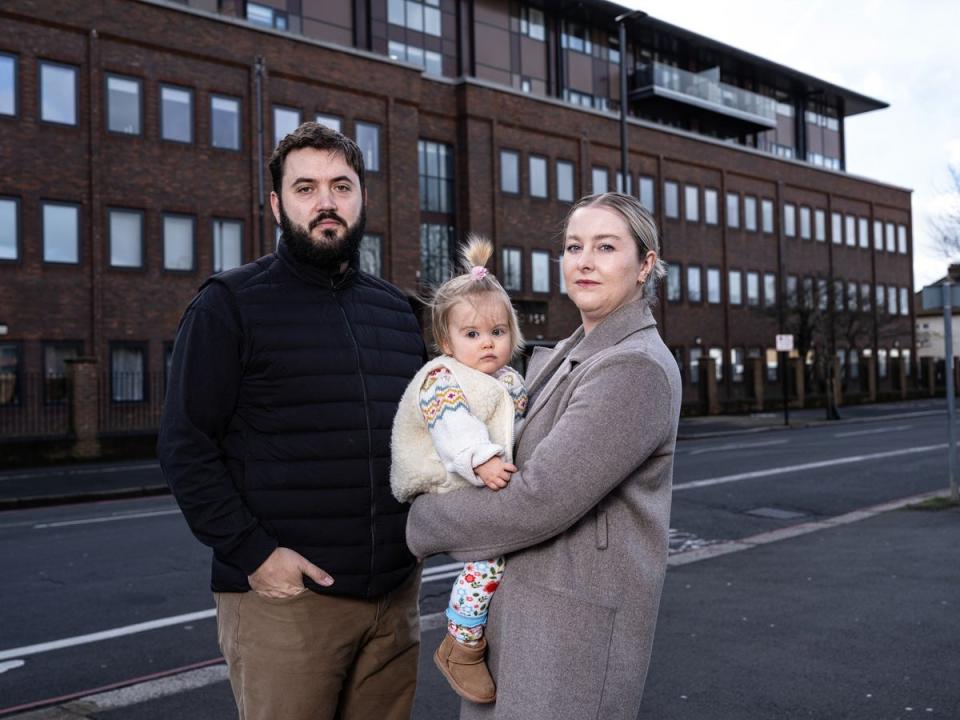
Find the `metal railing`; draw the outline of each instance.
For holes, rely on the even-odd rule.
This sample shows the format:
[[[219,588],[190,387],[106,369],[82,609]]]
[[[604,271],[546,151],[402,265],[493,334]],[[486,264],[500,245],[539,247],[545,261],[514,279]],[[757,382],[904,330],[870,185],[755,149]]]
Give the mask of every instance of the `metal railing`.
[[[66,437],[70,435],[70,389],[66,378],[58,376],[47,377],[39,373],[2,373],[0,377],[0,442],[46,437]]]
[[[145,373],[141,372],[106,372],[101,374],[98,388],[99,408],[99,429],[101,434],[138,434],[158,431],[162,412],[165,388],[165,378],[162,372]]]
[[[668,90],[690,97],[717,107],[720,111],[731,110],[761,118],[774,126],[776,122],[776,104],[774,99],[719,81],[719,73],[717,67],[697,74],[658,62],[647,62],[636,65],[633,89],[640,90],[651,86]]]

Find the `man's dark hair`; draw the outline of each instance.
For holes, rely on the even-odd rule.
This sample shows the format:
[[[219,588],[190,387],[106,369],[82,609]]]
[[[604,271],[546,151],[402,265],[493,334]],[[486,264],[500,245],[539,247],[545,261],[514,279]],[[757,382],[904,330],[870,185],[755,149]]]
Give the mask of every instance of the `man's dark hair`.
[[[365,176],[363,155],[358,145],[350,138],[324,125],[310,121],[302,124],[295,130],[284,137],[279,143],[272,154],[269,164],[274,192],[281,194],[283,173],[286,156],[292,151],[308,147],[341,154],[358,176],[361,192],[365,186]]]

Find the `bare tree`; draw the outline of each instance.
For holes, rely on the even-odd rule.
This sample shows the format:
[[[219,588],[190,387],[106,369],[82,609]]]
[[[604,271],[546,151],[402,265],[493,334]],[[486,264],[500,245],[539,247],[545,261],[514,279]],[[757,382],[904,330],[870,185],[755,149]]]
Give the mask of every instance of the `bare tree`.
[[[949,166],[949,171],[951,178],[951,186],[946,193],[952,196],[952,201],[947,208],[930,221],[933,238],[936,245],[946,258],[956,261],[960,258],[960,166]]]

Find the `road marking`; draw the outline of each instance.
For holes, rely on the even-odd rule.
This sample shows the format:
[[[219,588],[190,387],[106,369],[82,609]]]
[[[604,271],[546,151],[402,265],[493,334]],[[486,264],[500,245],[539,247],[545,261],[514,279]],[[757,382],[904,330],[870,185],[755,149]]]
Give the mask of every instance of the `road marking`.
[[[20,659],[4,662],[0,662],[0,675],[10,670],[16,669],[25,666],[25,661]]]
[[[34,529],[45,529],[99,523],[159,516],[163,516],[181,513],[180,509],[167,510],[124,514],[120,514],[103,517],[35,524],[33,526]]]
[[[159,468],[159,462],[146,463],[117,466],[82,468],[67,470],[12,474],[0,474],[0,482],[7,480],[15,480],[32,479],[46,477],[59,477],[79,475],[92,475],[155,469]]]
[[[786,444],[789,440],[783,439],[757,443],[742,443],[703,448],[690,451],[688,454],[695,455],[712,452],[728,451],[755,448]]]
[[[80,698],[74,702],[78,705],[82,705],[86,716],[89,716],[90,710],[105,711],[121,708],[208,686],[209,685],[229,680],[226,664],[218,664],[109,691]]]
[[[900,431],[914,428],[912,425],[903,425],[887,428],[882,428],[849,432],[841,433],[835,433],[833,436],[837,438],[858,436],[864,435]]]
[[[904,455],[921,453],[944,449],[948,447],[947,443],[864,455],[851,456],[816,462],[772,468],[750,472],[704,479],[676,484],[672,487],[674,492],[752,479],[779,475],[807,470],[850,464]]]
[[[0,661],[27,656],[100,641],[139,633],[169,626],[183,624],[199,620],[215,617],[216,609],[202,611],[164,618],[88,634],[6,650],[0,650]]]
[[[421,583],[428,583],[456,577],[462,572],[463,567],[463,563],[450,563],[441,565],[426,568],[423,572]]]

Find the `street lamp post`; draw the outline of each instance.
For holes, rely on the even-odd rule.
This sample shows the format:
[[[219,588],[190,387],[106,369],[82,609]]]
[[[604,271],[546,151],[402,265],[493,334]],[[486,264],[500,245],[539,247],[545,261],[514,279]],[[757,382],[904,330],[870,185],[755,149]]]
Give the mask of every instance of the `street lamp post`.
[[[643,17],[647,14],[640,10],[635,10],[616,16],[615,22],[618,26],[618,34],[620,54],[620,138],[621,160],[621,189],[624,193],[628,193],[628,180],[629,176],[628,163],[627,118],[627,71],[626,64],[627,54],[625,21],[635,17]]]

